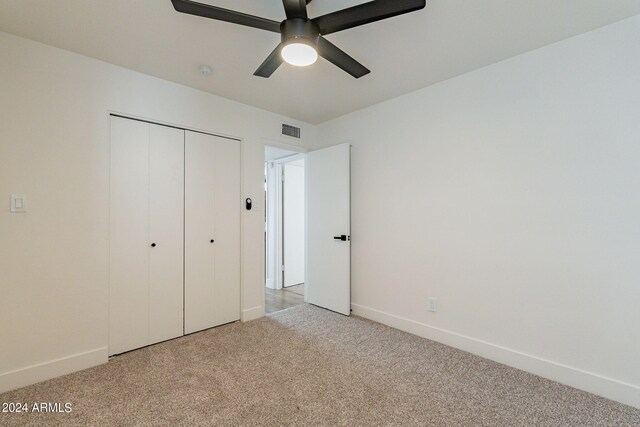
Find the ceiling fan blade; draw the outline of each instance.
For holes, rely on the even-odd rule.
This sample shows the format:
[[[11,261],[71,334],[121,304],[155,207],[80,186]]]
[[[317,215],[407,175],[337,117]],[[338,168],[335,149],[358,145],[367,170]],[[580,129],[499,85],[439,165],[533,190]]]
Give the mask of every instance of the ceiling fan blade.
[[[196,2],[189,0],[171,0],[176,11],[184,13],[223,21],[237,24],[261,29],[278,33],[280,32],[280,23],[272,20],[243,13]]]
[[[283,0],[283,4],[284,6],[287,19],[300,18],[304,19],[308,19],[306,7],[307,1],[305,0]]]
[[[354,77],[359,78],[371,72],[365,67],[343,51],[322,37],[319,37],[317,44],[318,54]]]
[[[283,60],[281,54],[282,46],[280,43],[274,50],[266,59],[254,73],[255,77],[256,76],[267,78],[271,76],[276,69],[282,64]]]
[[[399,15],[422,9],[426,6],[426,0],[375,0],[315,18],[312,21],[316,23],[320,29],[321,34],[325,35]]]

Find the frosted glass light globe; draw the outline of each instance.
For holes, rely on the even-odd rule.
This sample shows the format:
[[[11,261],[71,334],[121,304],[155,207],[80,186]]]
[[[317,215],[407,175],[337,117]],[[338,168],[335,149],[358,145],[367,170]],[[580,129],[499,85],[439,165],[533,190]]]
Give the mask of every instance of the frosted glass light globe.
[[[283,60],[292,65],[297,66],[307,66],[316,62],[318,55],[315,49],[310,45],[303,43],[290,43],[282,48],[281,53]]]

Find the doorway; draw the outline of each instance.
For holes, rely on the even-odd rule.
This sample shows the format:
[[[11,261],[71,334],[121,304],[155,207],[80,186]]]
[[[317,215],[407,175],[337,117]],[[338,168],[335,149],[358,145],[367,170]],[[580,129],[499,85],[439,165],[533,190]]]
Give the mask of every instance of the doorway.
[[[293,307],[305,303],[305,159],[303,154],[280,148],[268,146],[265,149],[265,256],[265,313],[267,314]]]

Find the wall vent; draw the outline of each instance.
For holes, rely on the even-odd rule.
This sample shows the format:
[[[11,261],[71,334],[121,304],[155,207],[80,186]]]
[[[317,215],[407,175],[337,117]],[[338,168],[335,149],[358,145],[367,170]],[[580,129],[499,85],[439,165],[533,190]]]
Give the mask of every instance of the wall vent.
[[[290,125],[286,124],[282,124],[282,135],[284,135],[296,138],[300,138],[300,135],[301,129],[297,127]]]

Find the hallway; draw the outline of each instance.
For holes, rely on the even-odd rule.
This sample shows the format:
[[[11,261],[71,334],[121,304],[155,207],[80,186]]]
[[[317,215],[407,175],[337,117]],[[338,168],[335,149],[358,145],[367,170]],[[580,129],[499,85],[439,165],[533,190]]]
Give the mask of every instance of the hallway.
[[[265,290],[265,314],[268,314],[296,306],[304,303],[304,284],[297,285],[288,287],[278,290],[267,288]]]

